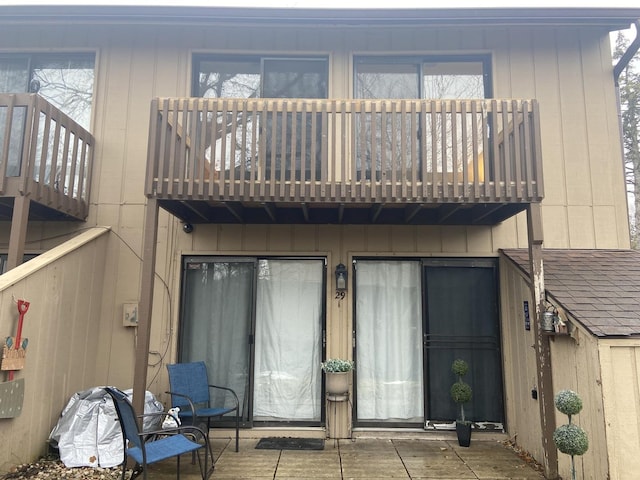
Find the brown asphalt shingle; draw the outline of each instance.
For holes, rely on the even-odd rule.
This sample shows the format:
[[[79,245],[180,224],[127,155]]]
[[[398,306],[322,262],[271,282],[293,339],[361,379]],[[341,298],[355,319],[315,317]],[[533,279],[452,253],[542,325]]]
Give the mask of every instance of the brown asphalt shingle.
[[[543,249],[545,287],[548,295],[569,312],[593,334],[600,337],[611,336],[640,336],[640,252],[631,250],[607,250]],[[524,249],[506,249],[501,252],[524,272],[528,274],[529,270],[528,250]]]

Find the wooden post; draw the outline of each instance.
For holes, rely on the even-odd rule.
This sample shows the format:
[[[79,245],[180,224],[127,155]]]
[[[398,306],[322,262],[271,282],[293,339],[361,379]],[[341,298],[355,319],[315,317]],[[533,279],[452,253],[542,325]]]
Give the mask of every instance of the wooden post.
[[[23,195],[15,196],[9,243],[7,266],[8,271],[23,263],[24,249],[26,237],[28,222],[30,203],[29,197]]]
[[[542,320],[545,309],[545,293],[542,251],[543,238],[541,212],[541,207],[539,203],[529,204],[527,211],[529,254],[529,264],[531,276],[530,288],[535,308],[535,315],[533,315],[535,338],[535,344],[538,390],[538,397],[544,457],[545,478],[550,479],[558,479],[558,461],[557,450],[553,441],[553,433],[555,429],[555,416],[551,361],[549,337],[544,335],[541,328]]]
[[[158,201],[154,198],[149,198],[146,204],[143,237],[143,247],[140,295],[139,301],[137,343],[136,347],[133,389],[133,404],[137,414],[143,414],[144,410],[150,338],[154,283],[156,250],[158,223]]]

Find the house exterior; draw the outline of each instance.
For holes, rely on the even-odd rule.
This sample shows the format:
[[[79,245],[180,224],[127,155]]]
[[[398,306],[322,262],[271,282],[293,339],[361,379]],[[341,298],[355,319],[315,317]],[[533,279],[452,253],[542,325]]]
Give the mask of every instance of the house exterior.
[[[607,267],[610,256],[624,251],[618,271],[627,270],[639,259],[630,250],[622,156],[609,32],[630,27],[640,16],[640,9],[505,9],[343,10],[77,6],[73,7],[0,7],[0,244],[8,272],[0,276],[0,325],[5,335],[15,334],[17,298],[30,301],[23,332],[30,339],[24,368],[14,373],[25,393],[19,412],[0,419],[1,464],[6,467],[42,454],[47,436],[70,395],[99,384],[151,391],[167,403],[167,363],[205,359],[213,382],[234,387],[241,400],[243,436],[271,433],[339,438],[389,431],[396,435],[443,435],[457,417],[449,396],[454,358],[468,360],[474,397],[467,409],[480,438],[492,432],[513,440],[543,464],[548,478],[568,475],[569,461],[552,444],[551,433],[564,419],[553,410],[553,393],[569,387],[583,395],[586,407],[576,420],[589,432],[592,448],[578,461],[585,478],[630,478],[638,460],[619,453],[640,447],[638,433],[627,425],[615,398],[626,398],[638,409],[638,359],[637,279],[629,280],[624,298],[616,288],[584,290],[586,259],[603,252],[596,264]],[[336,357],[357,362],[348,396],[327,400],[319,362]],[[568,330],[544,334],[541,323],[546,308],[557,308]],[[580,310],[576,291],[624,308]],[[574,275],[545,289],[545,271],[555,265]],[[223,417],[218,432],[228,435]],[[569,263],[573,251],[583,262]]]

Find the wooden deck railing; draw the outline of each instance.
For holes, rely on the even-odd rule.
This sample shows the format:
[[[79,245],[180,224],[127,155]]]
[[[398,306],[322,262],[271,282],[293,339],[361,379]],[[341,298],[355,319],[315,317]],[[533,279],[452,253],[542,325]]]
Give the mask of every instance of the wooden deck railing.
[[[77,219],[86,219],[88,211],[94,140],[92,135],[69,117],[37,94],[0,94],[0,196],[8,197],[28,194],[30,200]]]
[[[535,100],[354,100],[242,99],[165,98],[153,100],[145,194],[163,199],[201,199],[211,201],[352,203],[539,202],[543,196],[538,107]]]

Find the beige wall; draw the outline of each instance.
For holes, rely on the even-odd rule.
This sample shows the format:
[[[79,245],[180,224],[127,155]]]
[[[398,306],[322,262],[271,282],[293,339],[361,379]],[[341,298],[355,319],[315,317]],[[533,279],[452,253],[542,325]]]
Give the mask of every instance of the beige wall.
[[[0,330],[3,336],[15,336],[18,318],[16,300],[21,299],[31,302],[24,320],[22,335],[29,340],[24,369],[15,373],[15,380],[23,378],[25,382],[25,396],[21,415],[14,419],[0,419],[0,471],[17,464],[30,461],[45,453],[47,447],[45,442],[61,411],[73,393],[106,381],[107,358],[95,355],[101,341],[101,311],[103,278],[101,274],[105,267],[106,249],[109,239],[109,228],[95,228],[0,276]]]
[[[599,341],[599,352],[602,371],[602,387],[604,406],[604,415],[606,419],[606,448],[608,448],[611,480],[618,480],[635,478],[640,470],[640,434],[638,420],[640,416],[640,339],[612,339]]]
[[[540,461],[544,458],[540,420],[540,409],[538,401],[532,398],[532,389],[537,388],[537,372],[534,345],[535,341],[533,324],[535,309],[529,287],[519,272],[501,256],[500,265],[501,313],[501,325],[502,337],[506,430],[510,438]],[[531,330],[525,330],[524,300],[529,303]]]

